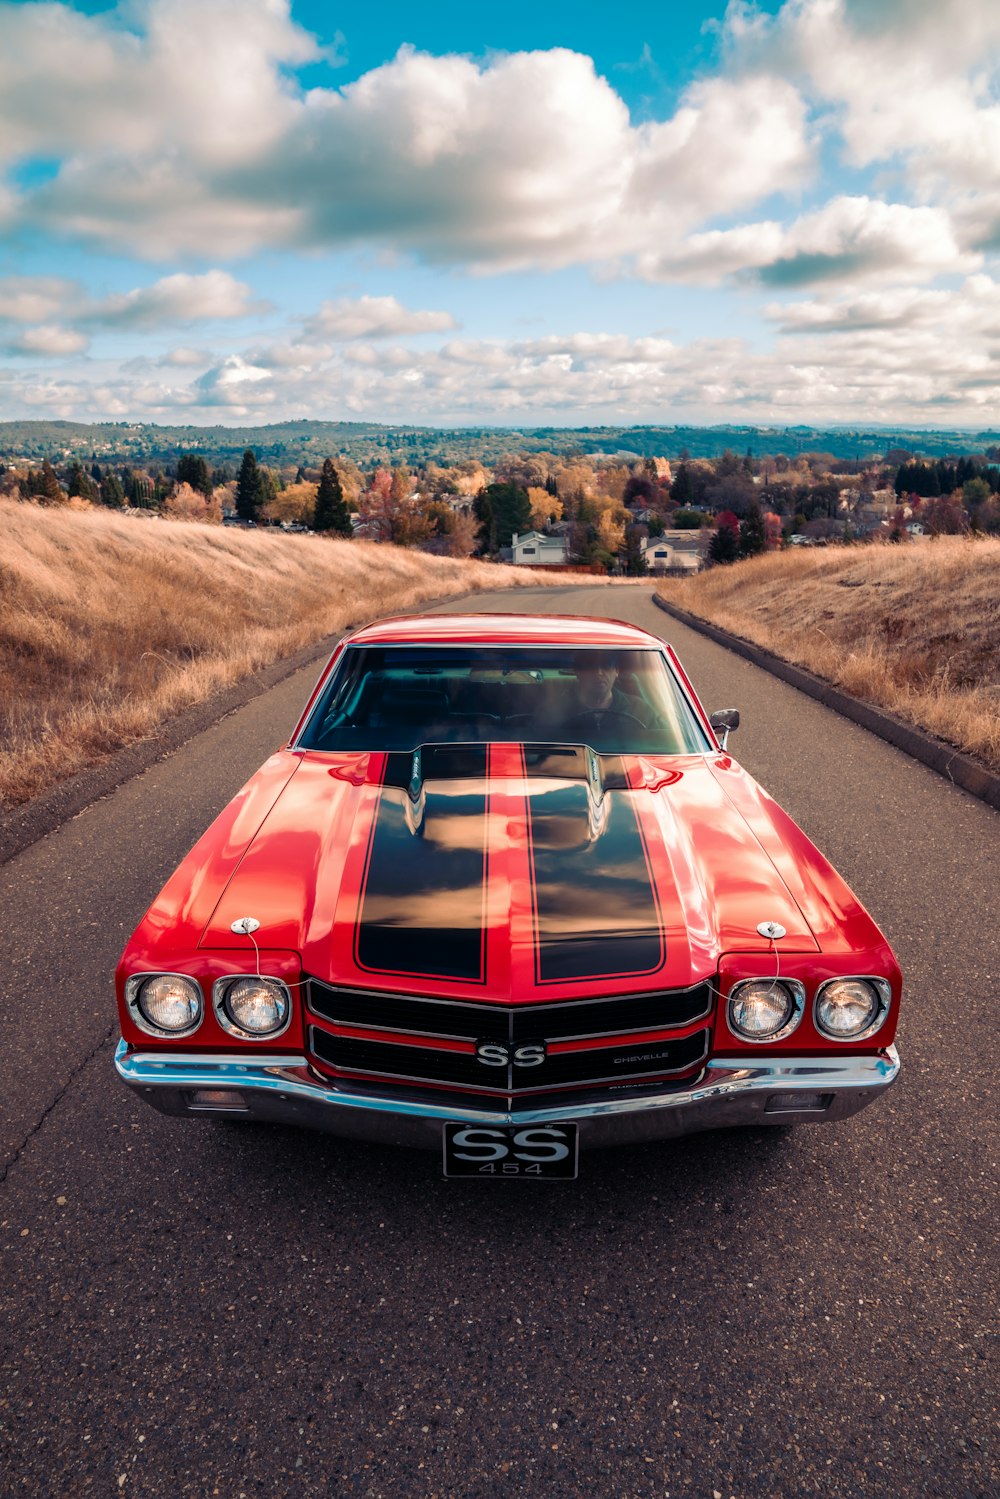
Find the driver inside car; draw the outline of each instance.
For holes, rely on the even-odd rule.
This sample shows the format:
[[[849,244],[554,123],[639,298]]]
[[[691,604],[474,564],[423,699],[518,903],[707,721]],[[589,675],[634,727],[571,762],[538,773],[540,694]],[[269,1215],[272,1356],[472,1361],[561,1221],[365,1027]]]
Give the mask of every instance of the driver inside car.
[[[612,655],[594,654],[576,669],[575,701],[571,715],[572,718],[602,714],[624,715],[644,729],[649,727],[641,699],[623,692],[617,685],[619,672],[617,660]]]

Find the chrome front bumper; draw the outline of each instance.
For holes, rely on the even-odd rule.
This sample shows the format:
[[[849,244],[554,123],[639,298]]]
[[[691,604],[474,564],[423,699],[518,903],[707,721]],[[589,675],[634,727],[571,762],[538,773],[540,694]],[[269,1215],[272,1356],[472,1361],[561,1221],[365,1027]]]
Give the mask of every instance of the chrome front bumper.
[[[696,1082],[686,1089],[652,1096],[608,1099],[581,1104],[515,1110],[469,1109],[341,1091],[316,1077],[303,1055],[270,1056],[245,1062],[207,1054],[155,1054],[133,1051],[121,1040],[114,1060],[120,1078],[145,1101],[165,1114],[177,1116],[219,1115],[307,1127],[367,1142],[441,1150],[441,1123],[453,1119],[481,1124],[578,1122],[581,1149],[660,1139],[733,1126],[826,1122],[846,1118],[871,1103],[895,1081],[901,1064],[894,1046],[874,1056],[769,1059],[717,1058],[709,1062]]]

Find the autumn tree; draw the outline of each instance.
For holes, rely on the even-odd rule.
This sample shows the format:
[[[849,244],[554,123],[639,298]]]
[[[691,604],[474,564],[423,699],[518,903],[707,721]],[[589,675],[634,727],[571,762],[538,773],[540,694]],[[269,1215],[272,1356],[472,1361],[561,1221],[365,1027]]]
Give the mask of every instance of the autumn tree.
[[[381,467],[375,470],[370,483],[361,496],[359,504],[359,510],[366,533],[375,541],[390,542],[393,538],[393,503],[391,499],[392,476],[389,469]]]
[[[453,524],[448,536],[448,553],[451,557],[461,559],[469,557],[475,550],[477,541],[478,527],[475,516],[469,511],[461,511],[454,514]]]
[[[921,510],[921,519],[931,536],[950,534],[963,534],[969,528],[969,516],[958,497],[950,495],[931,498]]]
[[[737,461],[737,470],[722,475],[706,487],[704,497],[706,502],[715,510],[727,510],[741,518],[748,513],[752,505],[756,503],[754,487],[750,478],[745,474]]]
[[[564,505],[557,495],[553,495],[543,486],[530,486],[527,490],[530,507],[530,519],[533,527],[540,529],[562,518]]]
[[[221,504],[212,496],[207,496],[184,481],[177,485],[173,492],[165,500],[163,506],[163,514],[170,519],[210,524],[221,524],[222,520]]]
[[[607,565],[614,563],[624,545],[625,537],[625,527],[624,520],[619,520],[610,508],[601,510],[596,522],[597,540]]]
[[[265,518],[277,524],[287,524],[312,525],[316,508],[317,484],[304,480],[286,486],[271,499],[264,507]]]
[[[407,465],[403,463],[392,469],[391,473],[390,498],[398,505],[404,505],[410,498],[413,491],[413,478]]]
[[[316,495],[313,525],[318,532],[330,532],[344,536],[351,536],[353,531],[338,472],[329,456],[324,462]]]
[[[626,505],[634,508],[645,509],[655,504],[659,499],[659,490],[656,480],[644,471],[630,475],[624,487],[623,500]]]

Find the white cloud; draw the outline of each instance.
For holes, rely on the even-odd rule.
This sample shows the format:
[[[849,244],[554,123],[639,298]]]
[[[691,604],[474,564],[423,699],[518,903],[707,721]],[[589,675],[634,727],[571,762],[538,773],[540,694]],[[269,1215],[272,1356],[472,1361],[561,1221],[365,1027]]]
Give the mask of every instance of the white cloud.
[[[177,274],[165,277],[150,285],[90,303],[81,315],[88,324],[141,330],[199,321],[237,319],[265,309],[266,304],[252,301],[250,288],[224,271],[216,269],[199,275]]]
[[[342,340],[407,336],[428,332],[448,331],[458,327],[455,318],[447,311],[417,310],[406,309],[394,296],[366,296],[358,298],[324,302],[317,313],[305,321],[307,333]]]
[[[258,366],[273,369],[286,370],[307,369],[314,368],[327,362],[333,353],[333,347],[329,344],[312,343],[301,341],[291,341],[284,343],[272,344],[253,351],[251,357],[252,363]]]
[[[27,329],[7,344],[7,352],[44,357],[72,356],[83,352],[88,346],[88,339],[83,333],[54,324],[46,324]]]
[[[906,279],[926,280],[940,274],[973,270],[981,263],[980,255],[961,251],[948,212],[941,208],[889,204],[863,196],[841,196],[786,226],[773,220],[694,235],[666,253],[639,257],[637,270],[649,279],[678,279],[711,284],[727,276],[751,273],[770,286],[831,286]]]
[[[641,127],[642,146],[630,190],[632,212],[639,214],[663,202],[669,207],[671,222],[684,225],[745,207],[775,193],[795,189],[806,179],[812,163],[804,99],[790,83],[773,76],[750,76],[742,79],[716,78],[692,86],[671,120]]]
[[[60,314],[69,304],[82,302],[83,292],[78,282],[58,277],[8,275],[0,278],[0,319],[26,323],[40,322]]]
[[[247,419],[274,420],[345,413],[361,419],[398,422],[513,424],[742,421],[766,425],[822,422],[940,424],[944,410],[949,424],[986,424],[1000,395],[994,352],[1000,326],[1000,282],[978,274],[954,290],[888,288],[830,302],[813,298],[767,309],[779,333],[772,349],[756,350],[740,337],[682,342],[585,331],[516,341],[451,340],[439,348],[353,342],[317,362],[268,362],[267,351],[227,355],[193,380],[180,368],[120,366],[113,380],[106,370],[91,365],[93,384],[54,376],[12,386],[6,403],[25,414],[39,407],[80,418],[105,416],[109,390],[121,415],[162,420],[183,409],[190,420]]]
[[[270,370],[249,363],[237,355],[230,355],[201,375],[195,382],[191,392],[197,404],[207,407],[224,406],[241,411],[272,403],[274,396]]]
[[[408,49],[341,89],[296,90],[282,69],[316,55],[314,43],[291,20],[285,0],[144,0],[144,29],[126,31],[120,10],[87,18],[60,4],[0,6],[0,23],[11,38],[0,65],[0,134],[6,128],[11,160],[41,156],[61,163],[56,177],[21,193],[21,222],[161,259],[190,252],[221,257],[269,247],[315,248],[366,243],[441,261],[491,268],[568,264],[625,257],[703,220],[799,185],[810,159],[804,103],[789,83],[763,78],[711,79],[689,88],[672,120],[633,126],[622,98],[585,57],[565,49],[498,55],[481,64],[459,56],[434,57]]]
[[[745,4],[731,4],[727,13],[726,32],[731,63],[799,79],[811,96],[834,109],[832,123],[840,134],[848,161],[859,169],[881,163],[902,166],[912,190],[925,200],[960,204],[964,197],[1000,190],[1000,107],[996,94],[997,65],[1000,60],[1000,8],[986,0],[789,0],[773,19]]]
[[[638,366],[663,364],[677,353],[673,342],[660,338],[648,337],[632,338],[624,334],[604,334],[579,333],[567,336],[549,336],[538,339],[517,342],[509,346],[514,354],[541,359],[563,359],[569,362],[567,367],[582,367],[626,364]]]
[[[250,288],[224,271],[214,270],[198,275],[179,274],[162,278],[151,285],[97,300],[87,295],[79,282],[57,277],[6,276],[0,279],[0,322],[37,324],[5,343],[9,353],[69,355],[86,349],[91,333],[119,330],[143,332],[203,321],[239,319],[265,309],[268,304],[252,301]],[[203,364],[206,357],[195,354],[195,362]],[[185,358],[182,350],[176,362]]]
[[[989,276],[982,274],[968,278],[958,289],[898,287],[832,301],[812,299],[787,304],[769,303],[764,314],[785,333],[876,333],[890,334],[928,331],[935,337],[969,340],[974,345],[1000,336],[1000,285]]]
[[[62,3],[0,4],[0,135],[8,157],[77,155],[93,159],[105,152],[117,157],[125,140],[134,157],[169,146],[202,162],[231,163],[252,157],[265,143],[286,129],[297,106],[296,95],[281,71],[283,65],[307,63],[319,55],[315,42],[291,20],[288,0],[142,0],[132,8],[88,17]]]
[[[190,367],[199,367],[209,362],[210,356],[203,352],[193,348],[180,346],[169,351],[161,361],[165,366],[181,368]]]

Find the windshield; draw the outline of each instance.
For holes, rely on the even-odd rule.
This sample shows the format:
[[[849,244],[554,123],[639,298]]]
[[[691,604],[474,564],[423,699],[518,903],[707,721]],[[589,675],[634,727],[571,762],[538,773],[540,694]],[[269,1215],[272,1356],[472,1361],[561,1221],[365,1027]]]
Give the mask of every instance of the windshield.
[[[655,650],[605,650],[543,646],[479,647],[348,647],[297,741],[300,747],[328,751],[413,749],[422,744],[469,742],[585,743],[601,753],[705,753],[711,746],[661,653]]]

